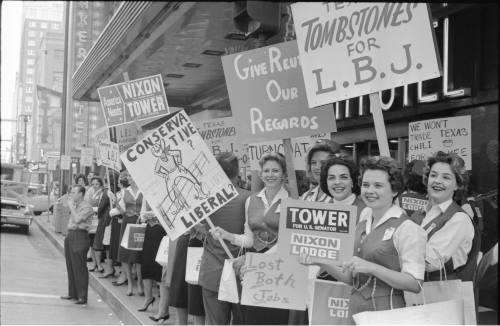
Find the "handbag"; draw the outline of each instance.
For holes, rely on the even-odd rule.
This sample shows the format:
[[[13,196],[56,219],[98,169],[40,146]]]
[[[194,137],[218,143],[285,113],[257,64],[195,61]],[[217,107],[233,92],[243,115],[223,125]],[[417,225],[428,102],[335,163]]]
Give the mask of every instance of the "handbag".
[[[230,302],[235,303],[239,303],[239,297],[235,272],[233,266],[233,259],[225,259],[220,281],[218,295],[218,300]]]
[[[94,213],[92,216],[90,223],[88,232],[91,234],[95,234],[97,229],[98,223],[98,217],[97,213]]]
[[[368,311],[357,313],[352,316],[357,325],[390,325],[395,324],[399,325],[418,324],[427,325],[432,324],[436,325],[443,324],[464,325],[464,320],[462,312],[463,305],[461,300],[449,300],[410,307],[399,308],[390,310],[378,311]]]
[[[123,248],[136,251],[142,251],[143,247],[145,233],[146,225],[142,224],[135,224],[129,223],[127,225],[122,238],[121,244],[120,244]]]
[[[157,263],[163,266],[167,266],[168,264],[168,260],[169,254],[168,256],[170,244],[170,239],[168,236],[164,236],[162,239],[157,252],[155,260]]]
[[[463,315],[465,324],[476,325],[476,315],[474,294],[473,289],[473,285],[471,281],[464,282],[459,279],[451,280],[447,280],[446,270],[441,260],[441,266],[444,273],[440,273],[440,281],[429,281],[423,283],[422,291],[425,293],[425,297],[414,293],[405,291],[404,296],[407,307],[412,306],[457,299],[463,302]]]
[[[104,230],[103,239],[102,241],[103,245],[110,245],[111,231],[111,225],[107,225]]]
[[[189,284],[198,285],[198,281],[201,262],[203,251],[204,247],[188,247],[187,254],[186,262],[186,266],[185,281]]]
[[[349,306],[351,291],[352,287],[342,282],[329,281],[317,279],[314,282],[309,318],[309,325],[352,325],[352,320],[350,317]]]

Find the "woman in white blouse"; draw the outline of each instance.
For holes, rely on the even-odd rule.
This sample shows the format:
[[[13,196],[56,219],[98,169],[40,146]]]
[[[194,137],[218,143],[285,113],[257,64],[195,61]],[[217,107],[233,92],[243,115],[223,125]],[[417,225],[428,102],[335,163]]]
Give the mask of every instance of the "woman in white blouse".
[[[305,253],[300,254],[299,261],[304,264],[316,264],[340,281],[353,286],[349,307],[349,317],[361,311],[386,310],[393,308],[405,307],[403,291],[420,292],[419,282],[424,279],[425,261],[425,235],[424,230],[410,220],[403,210],[394,204],[394,200],[403,188],[403,177],[394,160],[388,157],[371,157],[361,162],[361,196],[367,207],[361,212],[360,221],[356,227],[355,235],[354,256],[350,260],[333,264],[315,263],[313,258]]]
[[[424,211],[419,211],[412,215],[412,219],[424,228],[427,234],[426,259],[426,280],[437,280],[441,279],[440,272],[444,267],[448,279],[461,279],[467,281],[472,280],[476,264],[477,255],[479,250],[479,237],[474,238],[475,232],[472,220],[453,199],[455,191],[465,188],[468,182],[468,175],[462,158],[455,154],[439,151],[433,156],[428,158],[424,173],[424,183],[427,187],[428,197],[429,202]]]
[[[259,192],[249,196],[245,204],[245,218],[246,218],[244,234],[240,235],[228,232],[221,228],[217,227],[210,231],[216,239],[220,237],[231,242],[234,245],[247,248],[251,248],[249,251],[258,253],[271,252],[275,249],[278,237],[278,233],[281,201],[289,196],[288,192],[284,187],[286,176],[286,161],[284,156],[279,153],[268,153],[263,156],[259,162],[261,170],[260,177],[264,184],[264,188]],[[289,311],[285,309],[277,309],[261,307],[245,306],[241,306],[244,322],[244,324],[288,324],[288,319]],[[239,271],[246,260],[243,254],[235,263],[235,269]]]

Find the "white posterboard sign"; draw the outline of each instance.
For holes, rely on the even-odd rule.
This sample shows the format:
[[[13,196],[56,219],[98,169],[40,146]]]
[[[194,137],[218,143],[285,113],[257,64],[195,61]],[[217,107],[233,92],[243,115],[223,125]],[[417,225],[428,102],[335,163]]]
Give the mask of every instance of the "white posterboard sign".
[[[327,133],[323,134],[292,138],[291,138],[293,165],[295,170],[306,170],[306,155],[310,148],[317,142],[324,139],[331,139]],[[283,140],[277,140],[273,141],[269,141],[257,143],[248,144],[248,156],[250,168],[252,170],[260,170],[259,161],[264,154],[272,152],[278,152],[284,154],[284,147]]]
[[[357,211],[357,207],[352,205],[342,205],[319,202],[313,202],[286,198],[282,202],[278,240],[278,250],[283,258],[289,257],[298,259],[300,252],[306,252],[316,261],[329,264],[342,262],[352,258],[354,250],[354,239]]]
[[[70,170],[71,160],[71,156],[67,155],[62,155],[61,158],[61,169],[64,170]]]
[[[315,279],[314,283],[311,304],[309,325],[353,325],[352,319],[349,312],[352,286],[342,282],[338,282]]]
[[[297,259],[284,259],[278,254],[252,253],[247,253],[245,262],[246,270],[242,285],[241,304],[255,306],[287,309],[302,310],[306,309],[308,267],[299,263]]]
[[[98,165],[102,165],[115,170],[119,172],[121,169],[121,164],[119,155],[119,151],[118,144],[110,141],[103,140],[99,140],[96,144],[95,142],[96,161]]]
[[[175,113],[170,118],[157,128],[147,134],[134,145],[121,154],[122,161],[133,178],[170,238],[174,240],[226,204],[239,194],[222,169],[201,137],[195,126],[183,110]]]
[[[352,2],[296,2],[291,5],[299,52],[309,108],[315,107],[408,84],[439,77],[442,74],[434,34],[430,18],[430,10],[427,3],[388,3],[376,2],[372,3]]]
[[[81,148],[81,162],[80,160],[81,165],[86,166],[92,166],[93,162],[94,150],[95,149],[91,147],[87,148],[83,147],[85,148]]]
[[[57,168],[57,162],[59,159],[58,157],[48,156],[47,159],[47,166],[49,171],[55,171]]]
[[[409,123],[409,155],[408,160],[411,161],[416,159],[425,161],[428,157],[433,155],[438,151],[442,151],[447,153],[451,152],[455,153],[463,159],[465,163],[465,167],[468,171],[472,169],[471,161],[471,116],[461,116],[459,117],[452,117],[420,121]]]

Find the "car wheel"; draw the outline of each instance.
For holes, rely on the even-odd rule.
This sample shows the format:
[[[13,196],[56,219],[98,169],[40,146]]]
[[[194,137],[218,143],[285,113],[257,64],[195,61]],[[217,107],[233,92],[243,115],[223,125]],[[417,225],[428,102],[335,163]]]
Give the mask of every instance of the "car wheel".
[[[29,225],[24,225],[20,226],[20,227],[23,233],[28,234],[29,234]]]

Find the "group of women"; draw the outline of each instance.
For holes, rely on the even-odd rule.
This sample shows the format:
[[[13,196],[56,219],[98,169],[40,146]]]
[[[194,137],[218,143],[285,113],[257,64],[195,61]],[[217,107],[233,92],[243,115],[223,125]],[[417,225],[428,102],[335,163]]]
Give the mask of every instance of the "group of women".
[[[328,264],[317,261],[306,253],[301,253],[298,259],[301,264],[310,265],[310,276],[341,281],[352,286],[349,315],[368,310],[383,310],[405,306],[403,291],[419,292],[423,281],[438,279],[443,268],[449,279],[471,280],[478,252],[478,240],[472,220],[454,200],[455,192],[466,187],[468,179],[463,160],[455,154],[439,152],[422,164],[421,181],[428,204],[422,209],[411,212],[402,208],[398,199],[404,193],[409,192],[403,173],[394,159],[387,157],[368,157],[361,160],[359,168],[349,156],[339,152],[338,145],[330,141],[321,141],[314,145],[307,154],[306,163],[312,186],[300,199],[336,204],[353,205],[357,208],[355,239],[353,257],[347,261]],[[291,196],[286,186],[286,160],[280,153],[267,153],[260,160],[260,177],[264,185],[263,189],[247,196],[242,213],[245,217],[241,233],[232,233],[219,226],[212,228],[209,235],[195,229],[178,238],[173,262],[173,274],[167,279],[167,269],[153,262],[160,242],[165,233],[155,216],[148,209],[134,181],[126,171],[120,180],[121,190],[114,195],[110,192],[101,191],[102,185],[99,178],[92,178],[93,194],[89,195],[99,217],[99,222],[92,247],[95,252],[103,251],[100,225],[111,225],[111,242],[107,248],[111,260],[121,262],[123,272],[116,285],[128,283],[128,296],[133,294],[132,265],[136,265],[139,295],[145,295],[144,311],[155,301],[151,291],[154,281],[160,282],[161,307],[156,316],[150,316],[155,321],[168,319],[168,306],[177,307],[177,324],[186,324],[188,313],[195,316],[195,324],[205,324],[201,287],[184,282],[187,246],[203,246],[205,235],[238,247],[246,248],[246,252],[267,253],[276,252],[282,199]],[[248,324],[307,324],[307,314],[283,309],[266,308],[240,305],[242,314],[237,323]],[[133,252],[118,246],[127,223],[148,222],[143,252]],[[236,273],[242,280],[245,276],[245,254],[234,262]],[[96,270],[101,271],[99,255],[96,255]],[[107,216],[102,205],[109,205]]]

